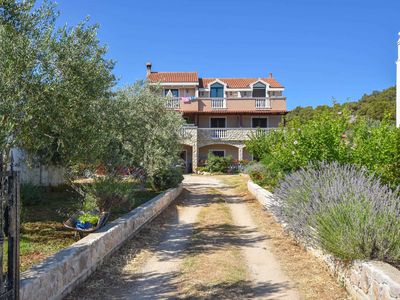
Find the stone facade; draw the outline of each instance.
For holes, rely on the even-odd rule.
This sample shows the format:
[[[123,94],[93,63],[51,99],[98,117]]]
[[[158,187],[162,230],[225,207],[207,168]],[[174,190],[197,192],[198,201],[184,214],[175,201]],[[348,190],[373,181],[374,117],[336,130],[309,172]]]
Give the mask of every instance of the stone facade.
[[[376,261],[355,261],[350,265],[345,264],[341,261],[331,255],[327,255],[320,250],[308,247],[303,241],[297,239],[298,243],[304,245],[307,250],[320,259],[326,264],[331,272],[340,282],[344,284],[350,295],[355,299],[364,299],[391,300],[400,299],[400,271],[387,263]],[[280,216],[280,212],[279,207],[274,199],[273,194],[249,180],[248,183],[248,190],[263,206],[271,212],[276,220],[286,229],[286,225]]]
[[[79,241],[48,258],[42,263],[34,266],[27,271],[21,274],[20,291],[20,300],[37,299],[61,299],[71,291],[75,287],[86,279],[103,261],[108,256],[116,250],[145,224],[150,221],[165,209],[182,191],[182,185],[177,188],[170,189],[114,221],[108,224],[100,230],[87,236]]]
[[[265,134],[270,130],[274,130],[271,128],[260,130],[249,128],[199,128],[195,126],[187,126],[182,129],[182,138],[181,143],[184,145],[191,146],[192,167],[194,172],[198,165],[199,160],[205,157],[201,158],[199,148],[214,145],[218,148],[218,145],[227,145],[235,147],[236,154],[232,156],[238,160],[249,159],[251,158],[249,154],[245,152],[245,141],[250,139],[251,136],[255,134]]]

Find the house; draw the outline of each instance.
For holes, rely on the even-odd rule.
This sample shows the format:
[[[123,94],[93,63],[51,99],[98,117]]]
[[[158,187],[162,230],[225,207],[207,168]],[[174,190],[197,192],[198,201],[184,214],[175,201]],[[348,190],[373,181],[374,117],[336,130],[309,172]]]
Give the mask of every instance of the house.
[[[161,85],[163,95],[170,97],[167,104],[168,108],[181,112],[187,124],[183,129],[182,157],[186,163],[186,172],[193,171],[206,160],[209,152],[219,156],[226,156],[231,155],[235,161],[252,160],[251,156],[246,150],[245,143],[251,133],[260,129],[266,132],[271,129],[278,127],[286,113],[286,98],[283,94],[284,88],[271,74],[267,77],[253,78],[199,78],[197,72],[153,72],[151,63],[147,63],[147,81],[151,84]]]

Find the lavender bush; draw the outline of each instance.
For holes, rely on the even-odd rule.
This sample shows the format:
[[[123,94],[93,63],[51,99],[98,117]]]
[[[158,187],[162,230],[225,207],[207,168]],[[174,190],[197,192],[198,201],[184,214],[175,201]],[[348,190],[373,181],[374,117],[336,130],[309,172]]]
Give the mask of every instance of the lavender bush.
[[[338,257],[346,260],[357,259],[377,259],[394,264],[400,263],[400,203],[399,190],[393,190],[362,169],[349,165],[341,165],[337,163],[320,163],[314,166],[310,165],[286,176],[275,191],[278,203],[281,205],[282,213],[293,233],[303,238],[313,246],[319,246]]]

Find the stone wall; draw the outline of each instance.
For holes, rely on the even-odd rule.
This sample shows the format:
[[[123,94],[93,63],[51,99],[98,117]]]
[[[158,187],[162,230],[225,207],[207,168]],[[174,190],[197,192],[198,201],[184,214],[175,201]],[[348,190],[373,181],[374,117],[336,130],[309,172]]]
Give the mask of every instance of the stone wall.
[[[62,250],[50,257],[40,264],[34,266],[28,271],[21,273],[20,300],[37,299],[60,299],[66,295],[75,287],[86,279],[102,263],[105,258],[116,250],[145,224],[150,221],[166,208],[182,191],[182,185],[177,188],[170,189],[107,225],[98,231],[89,235],[70,246]]]
[[[351,264],[346,264],[332,256],[324,253],[320,250],[308,247],[300,240],[296,241],[303,245],[306,249],[325,263],[331,272],[340,282],[344,284],[350,295],[355,299],[374,299],[389,300],[400,299],[400,271],[387,263],[376,261],[355,261]],[[279,207],[273,196],[273,194],[249,180],[248,183],[248,190],[263,206],[271,212],[276,220],[286,229],[287,226],[280,216]]]

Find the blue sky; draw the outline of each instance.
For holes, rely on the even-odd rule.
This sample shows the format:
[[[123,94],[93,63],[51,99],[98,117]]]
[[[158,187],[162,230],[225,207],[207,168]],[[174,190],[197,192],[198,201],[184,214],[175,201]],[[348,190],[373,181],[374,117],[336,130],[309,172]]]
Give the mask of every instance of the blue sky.
[[[275,78],[285,86],[289,109],[299,106],[331,104],[334,97],[340,104],[348,99],[356,100],[365,93],[395,85],[395,70],[397,33],[400,29],[400,0],[394,0],[278,0],[221,0],[185,1],[179,0],[140,1],[58,0],[58,8],[61,13],[59,24],[74,25],[85,17],[90,16],[90,22],[100,24],[99,39],[110,48],[108,56],[116,61],[115,74],[119,79],[119,85],[125,85],[145,77],[145,61],[152,61],[154,71],[198,71],[200,77],[263,77],[272,72]]]

